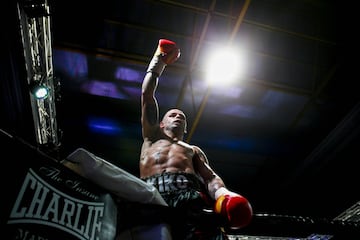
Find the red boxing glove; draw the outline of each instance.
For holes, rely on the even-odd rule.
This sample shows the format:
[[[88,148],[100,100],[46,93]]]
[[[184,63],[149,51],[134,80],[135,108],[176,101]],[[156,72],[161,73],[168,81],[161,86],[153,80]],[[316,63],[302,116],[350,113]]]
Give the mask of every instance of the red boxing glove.
[[[180,49],[177,47],[175,42],[165,39],[160,39],[159,42],[157,51],[160,55],[161,53],[161,57],[165,64],[170,64],[176,61],[180,56]]]
[[[148,67],[147,72],[154,72],[158,74],[160,77],[165,68],[165,66],[174,62],[180,57],[180,49],[177,47],[175,42],[165,39],[160,39],[158,43],[158,45],[154,54],[150,62]]]
[[[218,213],[226,217],[229,223],[229,227],[233,229],[238,229],[247,226],[250,222],[252,218],[252,208],[248,200],[244,197],[238,194],[230,193],[232,194],[223,194],[218,197],[215,203],[214,209],[216,213]]]

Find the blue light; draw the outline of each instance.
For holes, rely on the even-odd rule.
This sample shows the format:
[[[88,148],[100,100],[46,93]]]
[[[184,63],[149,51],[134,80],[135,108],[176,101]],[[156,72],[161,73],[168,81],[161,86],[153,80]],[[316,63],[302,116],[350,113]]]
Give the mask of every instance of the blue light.
[[[111,119],[100,117],[90,117],[88,120],[88,126],[91,132],[108,135],[116,135],[121,133],[122,131],[122,129],[117,122]]]

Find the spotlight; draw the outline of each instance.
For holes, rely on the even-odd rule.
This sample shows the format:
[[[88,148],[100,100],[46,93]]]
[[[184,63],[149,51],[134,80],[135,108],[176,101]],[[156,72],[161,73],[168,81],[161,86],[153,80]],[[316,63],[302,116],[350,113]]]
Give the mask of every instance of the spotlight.
[[[42,84],[37,83],[33,83],[32,85],[31,83],[30,90],[32,94],[33,94],[36,99],[44,99],[48,97],[49,91],[48,87]]]

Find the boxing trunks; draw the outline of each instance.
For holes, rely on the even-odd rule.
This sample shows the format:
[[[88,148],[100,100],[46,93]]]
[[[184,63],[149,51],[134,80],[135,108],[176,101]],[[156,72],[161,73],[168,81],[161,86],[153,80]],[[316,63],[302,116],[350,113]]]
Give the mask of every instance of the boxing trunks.
[[[187,173],[180,172],[178,173],[163,173],[142,179],[147,183],[156,187],[163,198],[170,208],[170,212],[171,214],[167,221],[171,226],[173,239],[190,240],[219,240],[228,239],[222,231],[220,226],[223,224],[223,219],[212,211],[213,205],[213,200],[210,199],[206,193],[204,184],[200,181],[196,175]]]
[[[167,204],[171,207],[178,207],[188,203],[190,201],[194,201],[199,198],[201,199],[201,202],[203,202],[202,195],[203,189],[202,184],[198,178],[194,174],[184,173],[162,173],[164,174],[159,174],[143,179],[147,183],[157,188],[160,194],[164,199]]]

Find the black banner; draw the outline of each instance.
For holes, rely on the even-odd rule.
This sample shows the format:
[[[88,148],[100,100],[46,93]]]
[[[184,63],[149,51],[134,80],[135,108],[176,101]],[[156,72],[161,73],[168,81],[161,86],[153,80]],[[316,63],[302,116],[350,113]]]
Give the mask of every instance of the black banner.
[[[115,239],[117,220],[117,208],[111,194],[89,182],[46,155],[7,136],[1,136],[1,142],[6,154],[2,158],[2,177],[4,186],[1,216],[2,222],[5,226],[7,239],[33,240],[38,239],[46,240],[55,239],[62,239],[100,240]]]

